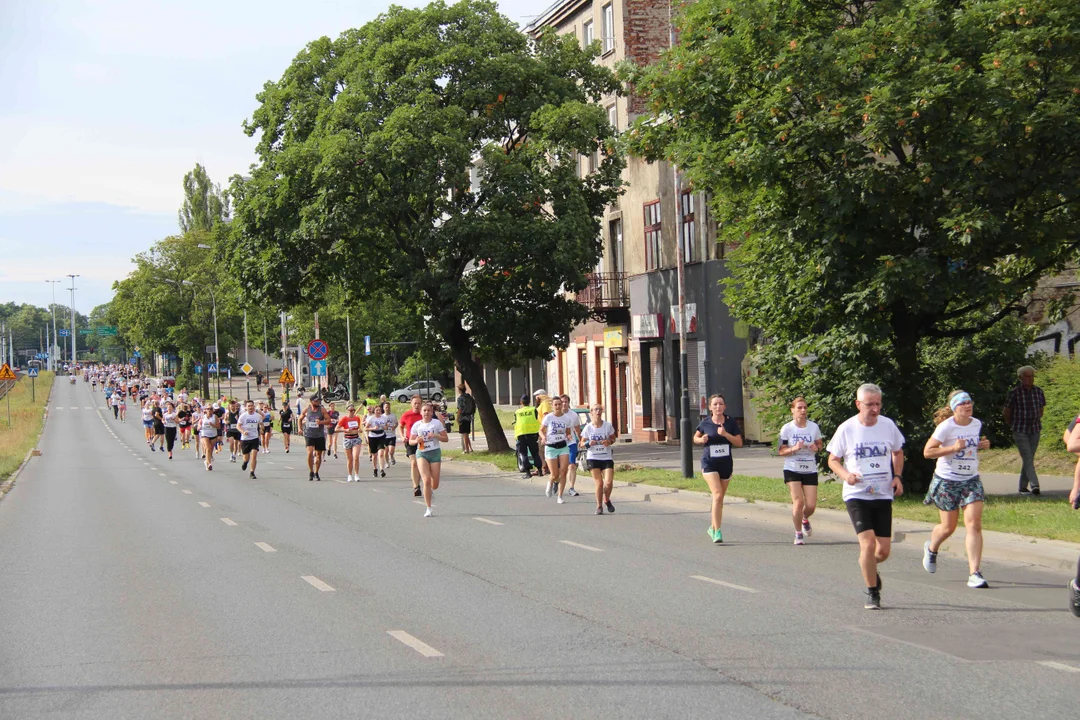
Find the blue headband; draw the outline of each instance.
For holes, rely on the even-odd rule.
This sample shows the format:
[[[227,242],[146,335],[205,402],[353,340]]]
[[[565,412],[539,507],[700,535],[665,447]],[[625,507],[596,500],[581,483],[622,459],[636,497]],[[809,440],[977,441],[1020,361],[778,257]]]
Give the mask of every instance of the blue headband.
[[[969,402],[973,402],[971,396],[965,392],[961,392],[952,398],[949,403],[951,410],[955,412],[958,405]]]

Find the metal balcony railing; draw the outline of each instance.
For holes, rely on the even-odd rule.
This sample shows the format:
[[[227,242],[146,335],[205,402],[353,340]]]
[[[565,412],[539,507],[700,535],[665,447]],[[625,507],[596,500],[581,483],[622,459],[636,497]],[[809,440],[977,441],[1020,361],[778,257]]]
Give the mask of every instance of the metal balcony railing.
[[[577,294],[577,301],[594,310],[602,310],[629,307],[629,300],[625,272],[609,272],[607,273],[592,273],[587,275],[588,283],[586,287]]]

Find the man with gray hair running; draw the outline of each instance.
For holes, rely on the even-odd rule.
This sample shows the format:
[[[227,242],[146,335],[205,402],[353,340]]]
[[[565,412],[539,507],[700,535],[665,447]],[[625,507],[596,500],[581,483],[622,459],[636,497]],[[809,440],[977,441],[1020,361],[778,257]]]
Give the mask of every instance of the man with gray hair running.
[[[863,384],[858,389],[856,399],[857,414],[840,425],[827,446],[829,467],[843,482],[843,498],[860,544],[860,566],[867,589],[866,609],[880,609],[882,583],[877,567],[890,555],[892,528],[892,500],[903,493],[901,478],[904,463],[903,452],[904,437],[892,420],[880,414],[882,406],[882,391],[876,384]]]

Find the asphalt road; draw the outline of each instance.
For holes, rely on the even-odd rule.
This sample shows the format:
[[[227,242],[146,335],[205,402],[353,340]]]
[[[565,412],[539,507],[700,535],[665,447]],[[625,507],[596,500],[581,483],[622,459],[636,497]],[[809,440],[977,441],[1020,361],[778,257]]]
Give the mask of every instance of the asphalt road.
[[[173,460],[147,450],[137,415],[122,425],[105,414],[101,398],[81,383],[56,385],[41,450],[0,505],[0,718],[193,718],[402,717],[447,718],[954,718],[1074,716],[1080,670],[1080,622],[1065,610],[1065,575],[991,563],[983,568],[992,590],[968,590],[960,561],[944,560],[936,576],[924,573],[914,549],[901,544],[883,569],[885,610],[864,611],[853,536],[817,532],[805,547],[792,547],[790,532],[748,519],[725,522],[725,545],[708,542],[706,514],[614,498],[618,512],[597,518],[587,496],[557,506],[532,484],[447,462],[434,518],[424,520],[401,461],[383,479],[344,484],[344,460],[329,460],[320,483],[308,483],[301,453],[284,454],[277,438],[252,481],[225,457],[208,473],[188,450]]]

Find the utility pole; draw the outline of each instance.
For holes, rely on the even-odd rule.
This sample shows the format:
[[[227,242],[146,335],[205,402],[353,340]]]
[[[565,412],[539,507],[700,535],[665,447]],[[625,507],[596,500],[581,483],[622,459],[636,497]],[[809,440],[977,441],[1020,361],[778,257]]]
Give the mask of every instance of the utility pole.
[[[346,313],[347,327],[347,347],[348,361],[349,393],[350,402],[355,402],[355,395],[353,389],[352,360],[351,347],[351,337],[350,316],[348,312]]]
[[[69,274],[67,275],[71,280],[71,311],[70,328],[71,350],[70,360],[74,366],[77,356],[77,333],[75,321],[75,289],[75,278],[81,276],[77,274]]]

